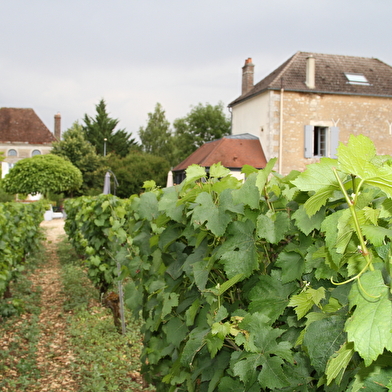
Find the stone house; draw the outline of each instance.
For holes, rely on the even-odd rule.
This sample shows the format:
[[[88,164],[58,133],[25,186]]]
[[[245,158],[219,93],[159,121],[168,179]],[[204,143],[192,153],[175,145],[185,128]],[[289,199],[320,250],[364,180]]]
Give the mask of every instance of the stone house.
[[[254,85],[254,65],[251,58],[247,59],[242,69],[242,95],[229,104],[232,115],[232,135],[249,133],[259,138],[267,159],[278,157],[277,170],[284,175],[293,170],[304,170],[307,164],[316,162],[322,157],[335,157],[336,149],[340,141],[346,144],[351,134],[362,134],[371,138],[375,145],[378,154],[392,154],[392,67],[375,58],[370,58],[302,52],[298,52],[258,83]]]
[[[59,113],[54,116],[55,125],[53,135],[33,110],[28,108],[0,108],[0,152],[3,152],[5,160],[2,163],[2,176],[4,177],[12,166],[19,160],[37,155],[45,154],[49,153],[52,147],[52,142],[60,139],[61,135],[61,117]]]
[[[258,137],[248,134],[240,134],[238,135],[229,135],[217,140],[205,143],[178,165],[172,169],[174,183],[179,184],[185,179],[185,171],[187,167],[193,164],[197,164],[206,168],[207,172],[212,165],[220,162],[222,165],[230,170],[232,175],[239,179],[244,179],[244,175],[240,172],[244,165],[249,165],[259,169],[264,168],[267,162]]]

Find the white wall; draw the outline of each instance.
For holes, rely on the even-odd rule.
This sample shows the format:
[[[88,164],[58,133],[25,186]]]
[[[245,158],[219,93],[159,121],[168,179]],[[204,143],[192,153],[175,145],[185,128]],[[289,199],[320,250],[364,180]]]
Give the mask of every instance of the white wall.
[[[232,109],[232,134],[237,135],[235,134],[249,133],[259,138],[267,159],[270,159],[269,152],[270,137],[268,136],[270,132],[270,92],[266,92],[246,100],[236,105]]]

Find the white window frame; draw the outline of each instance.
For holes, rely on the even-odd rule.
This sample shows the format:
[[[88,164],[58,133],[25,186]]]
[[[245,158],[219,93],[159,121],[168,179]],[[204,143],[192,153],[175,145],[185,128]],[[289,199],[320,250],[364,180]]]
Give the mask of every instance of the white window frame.
[[[32,149],[31,156],[32,157],[38,155],[42,155],[42,152],[38,149],[34,149],[33,151]]]
[[[319,125],[305,125],[304,134],[305,143],[304,154],[305,158],[318,158],[325,157],[336,158],[336,151],[339,141],[339,129],[338,127]],[[325,131],[325,144],[324,151],[319,151],[322,150],[320,144],[320,140],[318,141],[315,139],[320,136],[320,131]]]

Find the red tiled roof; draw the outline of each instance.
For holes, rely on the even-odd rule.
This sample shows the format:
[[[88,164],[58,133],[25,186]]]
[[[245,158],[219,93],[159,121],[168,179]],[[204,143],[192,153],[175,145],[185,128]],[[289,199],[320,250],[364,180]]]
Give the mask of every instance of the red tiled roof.
[[[214,164],[220,162],[225,167],[231,169],[240,169],[245,165],[249,165],[259,169],[264,168],[267,162],[260,142],[257,137],[247,134],[235,135],[223,137],[222,139],[206,143],[200,147],[181,163],[173,168],[172,172],[185,170],[189,166],[193,164],[197,164],[204,167],[209,167]]]
[[[26,142],[30,144],[49,144],[57,140],[54,136],[36,114],[33,109],[13,108],[0,108],[0,143],[13,142]]]
[[[286,61],[270,74],[258,83],[245,94],[239,97],[228,105],[233,106],[242,101],[268,90],[279,90],[283,87],[287,91],[346,94],[352,95],[381,96],[392,97],[392,67],[385,63],[375,58],[369,58],[350,56],[321,54],[306,52],[298,52]],[[306,61],[309,56],[315,57],[315,89],[308,88],[305,83],[306,79]],[[349,84],[345,73],[361,74],[365,76],[370,85]]]

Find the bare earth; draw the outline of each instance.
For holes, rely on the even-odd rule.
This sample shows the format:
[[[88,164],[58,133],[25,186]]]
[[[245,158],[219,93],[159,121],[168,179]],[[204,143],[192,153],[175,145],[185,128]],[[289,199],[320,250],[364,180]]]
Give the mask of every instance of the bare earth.
[[[77,384],[73,376],[70,365],[73,360],[73,356],[72,352],[69,348],[68,340],[65,333],[66,329],[66,320],[63,315],[63,303],[64,299],[61,293],[60,267],[57,255],[55,250],[57,241],[65,234],[64,229],[64,219],[55,219],[50,221],[43,221],[41,225],[45,230],[47,239],[45,245],[48,250],[49,258],[47,264],[36,271],[32,277],[33,284],[42,287],[42,304],[40,317],[41,337],[38,344],[37,357],[37,362],[41,373],[40,384],[30,391],[32,392],[59,391],[68,391],[72,392],[77,390]]]

